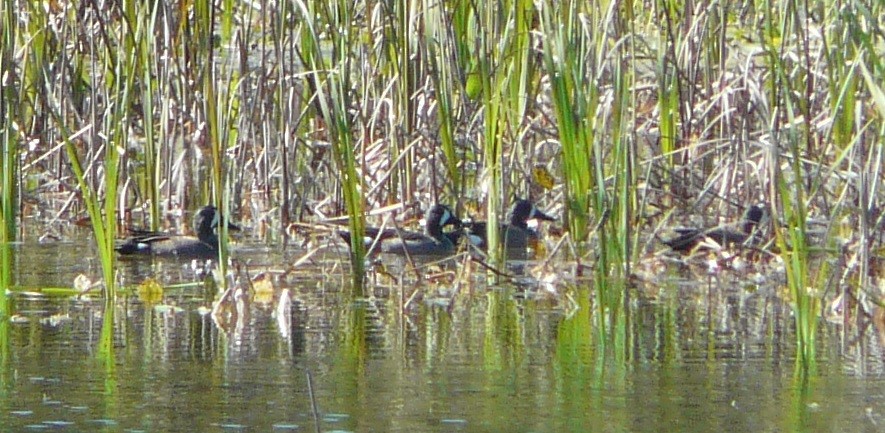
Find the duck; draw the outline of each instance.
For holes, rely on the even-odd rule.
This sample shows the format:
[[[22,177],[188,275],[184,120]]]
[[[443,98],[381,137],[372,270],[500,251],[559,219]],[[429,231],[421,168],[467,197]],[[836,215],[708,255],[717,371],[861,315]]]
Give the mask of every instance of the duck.
[[[425,229],[423,233],[408,231],[399,231],[393,228],[383,229],[372,227],[366,227],[364,240],[367,246],[371,245],[377,238],[381,244],[381,252],[393,254],[424,255],[441,255],[454,253],[461,235],[460,231],[444,232],[443,228],[450,225],[460,229],[462,223],[449,206],[437,204],[429,208],[425,214]],[[346,242],[350,242],[351,237],[349,231],[338,231],[339,236]]]
[[[675,229],[677,236],[661,241],[673,250],[685,253],[689,252],[701,246],[705,240],[710,240],[722,246],[743,244],[750,240],[756,228],[762,219],[765,211],[762,205],[758,204],[749,207],[744,214],[740,223],[706,229],[690,228],[681,228]],[[734,227],[739,226],[739,230]]]
[[[555,221],[556,219],[537,208],[531,201],[524,199],[519,199],[514,202],[509,213],[509,223],[500,226],[499,233],[505,238],[505,245],[508,250],[524,249],[535,244],[540,238],[538,232],[528,226],[528,221],[533,219],[547,221]],[[468,236],[471,244],[482,249],[487,249],[487,221],[476,221],[465,225]]]
[[[122,256],[143,256],[147,255],[158,256],[170,256],[194,258],[213,258],[218,256],[218,242],[217,229],[220,219],[220,214],[214,206],[205,206],[200,209],[194,217],[193,227],[198,237],[171,234],[137,229],[129,229],[131,236],[118,241],[115,246],[115,250]],[[239,231],[241,227],[228,222],[228,229]]]

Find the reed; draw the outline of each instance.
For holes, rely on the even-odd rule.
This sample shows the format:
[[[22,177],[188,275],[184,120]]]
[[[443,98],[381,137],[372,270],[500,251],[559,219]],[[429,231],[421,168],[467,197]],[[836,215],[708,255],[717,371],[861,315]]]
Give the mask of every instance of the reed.
[[[679,130],[678,125],[680,110],[680,105],[683,101],[681,97],[681,89],[680,70],[676,66],[680,64],[677,52],[686,44],[679,27],[682,23],[677,21],[682,12],[691,13],[684,10],[687,4],[680,8],[680,2],[669,0],[663,0],[658,3],[664,21],[658,31],[658,47],[662,47],[656,51],[657,58],[658,96],[658,123],[660,131],[660,147],[663,158],[663,171],[665,175],[664,184],[670,183],[669,175],[675,168],[674,156],[680,145],[678,138]]]
[[[460,71],[455,69],[461,65],[453,64],[453,52],[454,48],[451,40],[447,35],[446,26],[443,16],[443,4],[435,1],[433,5],[428,5],[425,15],[427,22],[425,26],[429,37],[438,43],[428,44],[427,50],[430,76],[437,91],[440,147],[445,157],[445,164],[450,183],[450,195],[458,197],[464,189],[463,180],[458,167],[459,157],[455,140],[457,121],[455,114],[458,89],[456,85]]]
[[[374,76],[382,80],[374,84],[369,78],[363,81],[368,90],[376,86],[385,86],[373,100],[381,102],[385,99],[383,95],[389,92],[391,96],[391,110],[398,114],[391,119],[377,119],[390,125],[387,149],[389,157],[387,162],[391,169],[391,175],[388,182],[389,190],[405,199],[417,193],[417,152],[411,142],[416,132],[418,113],[415,95],[419,93],[420,81],[423,75],[420,62],[413,61],[419,55],[419,39],[415,33],[415,24],[419,17],[420,6],[411,4],[406,1],[391,2],[392,7],[384,8],[382,23],[372,23],[385,29],[384,36],[375,40],[379,57],[388,63],[379,66]],[[386,88],[385,77],[390,84],[390,90]],[[434,201],[438,200],[434,189]],[[388,201],[396,197],[387,197]]]
[[[0,293],[0,321],[0,327],[8,323],[7,319],[11,316],[10,305],[7,298],[7,291],[12,288],[12,267],[14,260],[11,242],[5,240],[0,237]],[[6,346],[0,343],[0,351]]]
[[[490,32],[499,26],[494,8],[486,8],[485,13],[475,11],[481,21],[478,23],[478,43],[474,53],[477,57],[477,67],[481,90],[481,101],[484,111],[484,127],[482,137],[482,146],[484,155],[485,169],[482,182],[486,193],[487,214],[488,221],[498,221],[501,207],[501,197],[503,193],[502,159],[503,153],[501,106],[500,92],[502,84],[501,69],[494,56],[497,34]],[[497,224],[489,224],[486,229],[489,261],[492,266],[501,265],[503,258],[502,240]]]
[[[523,0],[514,0],[510,2],[502,3],[503,11],[508,11],[508,15],[499,14],[508,20],[498,25],[502,30],[498,37],[500,41],[498,66],[500,86],[498,92],[501,103],[502,119],[500,134],[503,138],[499,164],[503,166],[505,153],[513,160],[522,155],[532,155],[534,150],[520,150],[520,145],[531,148],[534,144],[529,140],[524,140],[522,131],[528,122],[530,112],[540,79],[538,63],[532,45],[532,32],[537,12],[534,2]],[[511,172],[507,173],[504,169],[500,170],[500,190],[489,190],[505,198],[506,185],[509,180],[513,191],[530,191],[530,187],[519,181],[522,177],[517,165],[511,162]],[[525,195],[518,193],[513,195]]]
[[[301,51],[302,61],[308,71],[308,82],[319,112],[328,133],[335,165],[340,176],[351,236],[351,250],[350,257],[353,279],[353,290],[361,292],[364,275],[365,246],[362,241],[365,223],[363,213],[362,180],[357,170],[352,120],[348,111],[352,104],[352,78],[356,72],[351,52],[352,47],[358,46],[357,37],[360,33],[353,28],[352,10],[347,2],[335,1],[323,5],[298,3],[304,22]],[[322,47],[324,43],[319,37],[316,28],[320,24],[328,26],[331,55],[326,56]]]
[[[113,297],[107,297],[105,303],[102,319],[101,331],[98,337],[99,341],[98,348],[96,352],[96,356],[103,364],[105,376],[104,377],[104,391],[107,399],[113,401],[117,393],[117,378],[116,369],[117,363],[115,347],[115,329],[116,305]],[[116,405],[109,405],[113,407]]]
[[[884,299],[885,295],[881,287],[876,291],[873,278],[877,272],[875,251],[873,247],[878,237],[881,257],[882,245],[882,232],[885,228],[885,212],[882,207],[882,201],[877,201],[880,207],[876,209],[877,197],[881,197],[881,190],[885,176],[885,123],[880,123],[879,130],[875,132],[874,144],[866,141],[855,140],[855,135],[851,135],[850,149],[857,149],[854,153],[860,156],[858,166],[858,202],[860,206],[859,225],[859,273],[856,286],[873,299]],[[881,80],[876,80],[870,70],[871,66],[881,69],[881,65],[876,64],[876,58],[873,54],[868,61],[859,62],[863,80],[871,99],[879,120],[885,118],[885,86]],[[869,43],[862,31],[855,35],[863,38],[865,46]],[[846,92],[852,91],[849,87]],[[870,56],[869,52],[865,55]]]
[[[72,169],[77,179],[84,202],[88,212],[99,255],[105,287],[104,293],[107,298],[113,299],[115,295],[115,286],[114,269],[115,257],[114,244],[116,229],[116,206],[117,166],[119,159],[119,153],[116,147],[110,149],[104,148],[104,161],[106,190],[102,199],[98,191],[91,189],[75,145],[70,139],[65,138],[65,146]],[[125,134],[117,130],[117,136]]]
[[[19,119],[15,102],[18,98],[15,87],[10,85],[3,85],[0,91],[0,192],[0,245],[4,245],[16,239],[16,210],[19,176],[17,154],[17,138],[13,124],[14,119]],[[2,35],[0,33],[0,70],[6,71],[11,69],[16,48],[16,32],[18,28],[15,24],[14,13],[3,13]],[[8,11],[13,10],[15,3],[11,0],[6,0],[3,7]],[[9,267],[0,267],[4,275],[9,275]],[[7,287],[7,284],[0,284],[0,287]],[[2,293],[0,299],[6,296]]]
[[[219,252],[218,263],[220,275],[226,275],[228,251],[228,226],[227,221],[230,215],[229,199],[231,187],[225,164],[225,152],[236,145],[238,138],[238,129],[236,125],[240,103],[237,90],[240,82],[237,69],[232,67],[218,68],[218,64],[225,64],[225,59],[217,59],[214,38],[215,23],[220,22],[222,31],[220,45],[229,47],[230,41],[232,16],[237,9],[231,7],[219,12],[209,4],[201,4],[196,7],[196,36],[202,50],[199,51],[199,62],[202,66],[202,84],[204,111],[207,127],[207,139],[210,155],[211,167],[209,180],[211,201],[221,212],[221,219],[219,223]],[[220,281],[228,282],[225,277]],[[220,17],[215,14],[220,13]]]
[[[812,360],[820,297],[832,269],[814,265],[806,216],[827,214],[836,228],[860,208],[857,237],[868,266],[876,240],[883,154],[883,68],[875,53],[881,37],[865,30],[883,6],[813,10],[795,2],[771,1],[763,8],[725,3],[703,10],[670,0],[643,3],[506,1],[502,3],[460,1],[371,3],[299,1],[258,8],[225,0],[217,7],[195,2],[174,11],[163,2],[126,4],[112,11],[87,9],[103,20],[82,22],[83,13],[5,0],[4,11],[24,6],[26,14],[4,14],[0,70],[14,72],[2,88],[1,241],[14,239],[22,184],[37,168],[18,169],[24,159],[60,180],[68,176],[67,157],[92,220],[103,260],[111,262],[117,180],[138,186],[134,200],[150,206],[150,228],[158,228],[164,199],[188,209],[195,201],[214,202],[226,218],[231,207],[252,209],[256,226],[279,207],[296,220],[325,212],[348,213],[353,242],[350,257],[355,278],[362,277],[364,208],[384,202],[470,201],[485,193],[486,219],[499,220],[507,198],[532,191],[525,175],[538,162],[564,183],[543,192],[547,201],[563,200],[569,237],[581,243],[580,260],[592,255],[595,267],[593,315],[610,342],[618,342],[629,325],[629,299],[623,283],[642,252],[643,229],[659,217],[645,203],[658,204],[667,214],[679,202],[742,204],[767,197],[774,209],[776,242],[787,267],[804,362]],[[66,143],[66,151],[31,155],[24,142]],[[822,243],[836,247],[836,229],[829,228]],[[126,173],[118,174],[120,153],[125,153]],[[490,244],[501,244],[493,223]],[[798,15],[821,20],[794,21]]]
[[[610,150],[597,141],[595,155],[608,155],[604,177],[598,175],[597,179],[609,178],[612,186],[611,201],[597,193],[596,200],[596,211],[603,223],[600,232],[600,248],[608,250],[599,255],[609,261],[607,269],[599,268],[606,273],[609,284],[599,283],[601,290],[604,285],[610,286],[599,292],[600,299],[605,303],[608,314],[609,333],[617,356],[629,356],[630,304],[626,282],[631,274],[632,263],[638,259],[640,232],[633,229],[639,220],[635,215],[644,213],[638,204],[639,180],[636,176],[636,162],[638,158],[637,141],[633,126],[636,122],[635,114],[636,62],[637,56],[632,35],[634,10],[627,4],[624,13],[615,15],[609,21],[615,31],[612,35],[615,41],[609,53],[613,75],[611,94],[613,102],[608,121],[602,123],[603,129],[610,132]],[[606,204],[605,209],[599,205],[604,199]],[[604,35],[597,36],[600,40]]]
[[[575,287],[574,292],[574,297],[576,304],[571,314],[557,327],[554,368],[557,374],[562,376],[562,382],[566,384],[571,382],[575,377],[589,383],[593,376],[594,361],[604,352],[599,349],[605,345],[600,345],[594,337],[595,320],[594,307],[590,290],[585,287]]]
[[[585,241],[589,230],[589,211],[594,200],[594,189],[598,208],[603,207],[605,193],[600,188],[601,156],[593,153],[594,132],[594,118],[598,104],[598,87],[594,81],[593,71],[597,70],[589,25],[580,19],[584,8],[583,3],[567,1],[557,6],[547,5],[539,10],[541,30],[545,41],[543,55],[545,71],[550,79],[550,95],[557,124],[557,132],[562,151],[562,174],[565,180],[564,188],[567,224],[573,239],[579,242]]]
[[[583,4],[565,2],[560,7],[548,6],[541,10],[541,29],[545,37],[544,52],[545,71],[550,80],[552,102],[557,121],[557,130],[562,151],[562,174],[565,179],[565,191],[569,231],[576,241],[586,242],[591,232],[590,214],[595,214],[599,221],[594,241],[597,329],[601,334],[597,341],[604,345],[623,340],[627,323],[626,296],[623,280],[628,274],[633,253],[630,245],[640,242],[633,231],[632,213],[635,208],[637,182],[633,175],[636,156],[635,139],[629,132],[633,122],[630,117],[635,85],[631,58],[636,58],[629,35],[621,37],[614,29],[629,28],[632,9],[626,14],[617,14],[615,6],[583,8]],[[609,109],[599,104],[601,88],[598,84],[606,71],[612,75],[611,99],[614,103]]]
[[[769,37],[767,49],[769,63],[773,73],[772,90],[776,104],[774,114],[792,127],[772,131],[774,143],[785,143],[786,149],[782,152],[778,146],[772,146],[773,170],[772,179],[776,189],[772,194],[784,215],[784,225],[775,228],[776,242],[785,266],[788,286],[794,308],[798,354],[796,363],[805,371],[812,370],[816,360],[815,337],[819,311],[817,288],[812,286],[809,274],[809,253],[806,224],[808,212],[807,174],[802,162],[805,155],[814,153],[812,134],[808,123],[800,120],[810,118],[811,84],[810,70],[796,67],[786,54],[791,47],[777,43]],[[797,31],[799,48],[798,63],[808,62],[808,29],[801,23],[793,20],[794,12],[789,5],[784,5],[785,9],[778,11],[779,27],[790,34]],[[773,19],[767,25],[775,24]]]
[[[525,348],[521,337],[525,331],[524,327],[525,321],[524,312],[519,308],[512,295],[505,290],[493,290],[485,295],[486,309],[486,315],[484,323],[483,358],[486,368],[496,371],[504,370],[518,365]]]
[[[150,230],[159,231],[160,215],[160,170],[161,164],[160,155],[160,148],[165,136],[165,128],[158,128],[154,121],[155,103],[155,96],[159,92],[161,77],[154,78],[155,70],[153,66],[156,62],[153,47],[159,45],[154,31],[143,31],[138,40],[138,67],[140,75],[138,92],[141,96],[141,101],[145,116],[143,116],[144,124],[144,181],[140,183],[149,208]],[[147,29],[154,29],[159,25],[156,20],[162,2],[157,2],[151,7],[141,3],[134,6],[138,9],[138,16],[135,22],[146,26]],[[164,98],[165,102],[160,103],[164,106],[164,113],[168,113],[169,98]]]
[[[84,133],[82,141],[68,130],[64,108],[73,101],[61,100],[60,109],[50,112],[56,128],[60,131],[70,166],[78,182],[80,193],[89,215],[101,263],[106,297],[113,300],[115,293],[114,263],[115,259],[114,242],[116,235],[117,211],[118,169],[121,157],[130,138],[128,125],[133,117],[132,108],[136,92],[135,81],[139,77],[137,41],[152,29],[144,27],[143,13],[125,8],[124,13],[130,14],[131,28],[122,24],[115,26],[106,21],[98,21],[101,39],[91,39],[93,51],[99,54],[88,76],[92,86],[92,101],[114,101],[104,108],[93,104],[90,116],[97,131],[84,128],[76,134]],[[86,145],[88,165],[83,166],[83,157],[77,147],[81,143]]]
[[[8,349],[7,345],[9,308],[6,293],[12,282],[12,266],[13,262],[11,242],[15,241],[17,237],[16,207],[19,181],[17,139],[12,122],[18,118],[13,102],[17,99],[15,88],[4,84],[0,90],[0,349],[3,361],[7,359]],[[9,70],[14,56],[17,26],[14,25],[13,13],[3,13],[3,30],[0,36],[0,70]],[[14,6],[12,0],[7,0],[2,7],[9,12]]]

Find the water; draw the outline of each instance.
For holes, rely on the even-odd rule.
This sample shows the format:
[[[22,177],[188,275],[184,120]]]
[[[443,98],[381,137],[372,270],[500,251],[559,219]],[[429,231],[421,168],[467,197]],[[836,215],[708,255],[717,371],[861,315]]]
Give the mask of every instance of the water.
[[[100,340],[105,304],[96,297],[50,296],[18,291],[10,296],[14,315],[1,334],[7,336],[0,372],[0,431],[230,431],[551,432],[568,431],[641,432],[781,432],[876,432],[885,430],[885,390],[882,346],[874,325],[842,332],[842,325],[823,321],[818,341],[819,369],[805,385],[796,379],[791,313],[774,287],[748,285],[737,273],[707,280],[677,270],[665,285],[639,284],[631,291],[630,360],[620,361],[598,342],[585,306],[589,291],[560,287],[560,294],[533,294],[514,286],[488,288],[476,283],[456,290],[445,279],[462,271],[461,265],[432,269],[442,282],[400,285],[383,276],[375,276],[370,296],[351,300],[341,254],[316,255],[299,269],[289,266],[306,251],[286,253],[255,248],[239,253],[253,278],[262,272],[275,291],[251,296],[238,315],[217,322],[207,312],[215,295],[193,285],[166,290],[158,304],[143,303],[136,295],[121,298],[114,309],[113,355],[102,356]],[[76,274],[100,275],[95,257],[70,243],[17,245],[12,284],[24,288],[70,287]],[[189,263],[136,261],[120,263],[121,278],[132,283],[151,277],[166,285],[199,281]]]

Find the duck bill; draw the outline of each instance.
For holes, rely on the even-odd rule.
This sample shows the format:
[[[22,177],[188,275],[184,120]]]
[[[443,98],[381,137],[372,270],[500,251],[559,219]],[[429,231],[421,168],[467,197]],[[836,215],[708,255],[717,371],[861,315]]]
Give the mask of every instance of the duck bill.
[[[445,212],[439,223],[440,227],[443,227],[451,225],[457,228],[462,228],[463,223],[456,215],[447,209],[445,209]]]
[[[529,219],[537,219],[547,221],[555,221],[557,220],[553,217],[543,212],[535,207],[533,207],[531,212],[529,216]]]

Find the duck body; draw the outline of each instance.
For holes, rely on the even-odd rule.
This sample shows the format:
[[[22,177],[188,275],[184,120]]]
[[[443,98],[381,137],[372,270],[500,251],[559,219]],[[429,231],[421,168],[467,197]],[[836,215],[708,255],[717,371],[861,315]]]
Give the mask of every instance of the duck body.
[[[397,237],[397,231],[391,228],[383,229],[375,227],[364,227],[364,234],[363,238],[364,244],[367,248],[372,246],[377,239],[378,242],[382,242],[388,239]],[[350,244],[351,240],[351,233],[346,230],[337,230],[336,233],[345,243]]]
[[[754,205],[747,209],[740,224],[740,231],[732,226],[725,226],[708,229],[684,228],[676,229],[677,236],[662,242],[675,251],[684,252],[689,252],[700,246],[706,240],[711,240],[720,245],[730,245],[743,244],[751,238],[755,229],[761,220],[764,214],[764,208],[760,205]]]
[[[546,221],[556,221],[554,218],[540,210],[531,202],[527,200],[521,199],[515,202],[509,214],[509,223],[499,225],[499,232],[503,237],[505,247],[509,250],[525,249],[539,241],[540,237],[537,231],[528,226],[528,221],[534,219]],[[472,244],[482,249],[487,249],[487,221],[477,221],[467,225],[469,239]]]
[[[443,228],[450,225],[460,227],[462,223],[448,206],[437,204],[428,209],[425,218],[425,233],[392,230],[395,236],[390,236],[382,243],[381,251],[385,253],[416,255],[447,255],[455,252],[460,232],[444,233]],[[387,232],[382,232],[381,237],[387,236]]]
[[[366,247],[370,247],[377,242],[380,246],[380,251],[384,253],[418,255],[449,254],[454,252],[461,236],[461,231],[444,232],[443,227],[450,225],[460,228],[461,222],[448,206],[438,204],[429,208],[425,214],[425,233],[389,228],[365,227],[363,240]],[[347,243],[351,243],[351,233],[346,230],[337,230],[338,236]]]
[[[212,258],[218,255],[218,244],[217,227],[221,218],[215,207],[207,206],[200,209],[194,218],[194,227],[197,237],[134,229],[130,229],[131,236],[116,243],[115,250],[123,256],[172,256],[194,258]],[[239,230],[238,226],[228,223],[229,230]]]

